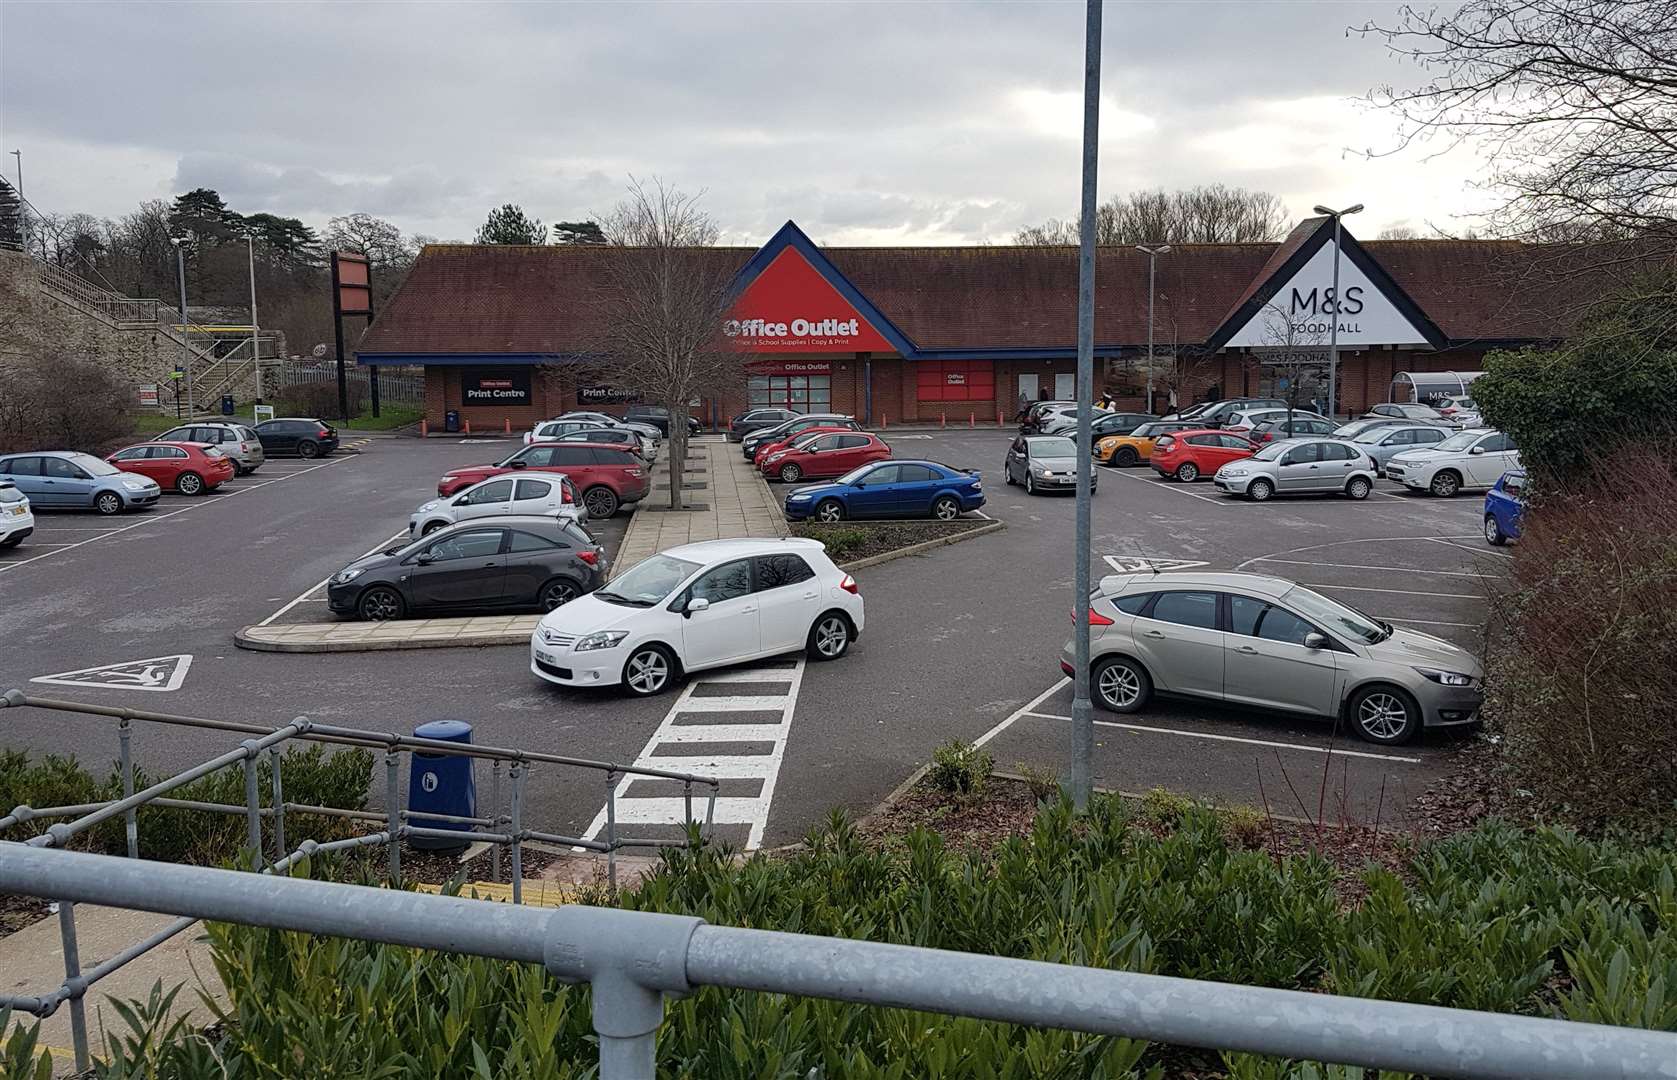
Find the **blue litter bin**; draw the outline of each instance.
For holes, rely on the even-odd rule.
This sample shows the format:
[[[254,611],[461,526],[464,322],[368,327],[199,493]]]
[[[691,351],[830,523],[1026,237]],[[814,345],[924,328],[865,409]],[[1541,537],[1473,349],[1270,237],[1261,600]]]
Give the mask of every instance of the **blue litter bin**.
[[[458,433],[461,429],[460,413],[456,410],[447,410],[445,413],[445,432],[450,433]]]
[[[412,754],[408,798],[408,811],[468,817],[476,816],[475,786],[472,767],[474,758],[416,751]],[[463,834],[459,840],[427,837],[409,837],[408,844],[415,849],[457,850],[470,844],[469,834],[475,827],[469,824],[422,819],[409,820],[408,824],[416,827],[457,830]],[[414,732],[416,738],[470,744],[473,727],[469,723],[458,720],[438,720],[419,725]]]
[[[221,396],[220,407],[222,415],[227,416],[233,416],[235,413],[235,404],[233,396],[229,394],[225,394]]]

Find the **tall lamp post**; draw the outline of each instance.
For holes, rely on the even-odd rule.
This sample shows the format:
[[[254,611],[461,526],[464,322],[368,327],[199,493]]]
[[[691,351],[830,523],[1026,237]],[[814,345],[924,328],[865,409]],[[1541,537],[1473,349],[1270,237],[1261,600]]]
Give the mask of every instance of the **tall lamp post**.
[[[1337,381],[1337,372],[1339,361],[1337,338],[1340,313],[1340,297],[1339,286],[1341,243],[1341,220],[1343,216],[1354,214],[1363,210],[1365,205],[1359,203],[1342,210],[1336,210],[1320,205],[1314,206],[1314,212],[1331,217],[1333,221],[1333,309],[1330,327],[1330,363],[1328,384],[1327,411],[1330,419],[1335,418]]]
[[[252,358],[256,388],[255,399],[258,404],[262,402],[262,376],[260,366],[258,335],[258,323],[254,261],[254,237],[248,233],[246,234],[250,287],[250,314]]]
[[[27,255],[29,250],[27,207],[24,194],[20,148],[9,152],[16,160],[17,191],[20,203],[19,211],[20,239],[22,251]],[[45,254],[43,249],[43,259]]]
[[[1136,250],[1149,256],[1148,348],[1147,357],[1146,409],[1150,415],[1154,413],[1154,324],[1156,268],[1157,255],[1168,253],[1172,249],[1167,243],[1153,246],[1136,245]]]
[[[181,325],[181,332],[184,378],[186,384],[187,404],[187,420],[194,417],[194,406],[191,357],[190,351],[187,306],[186,281],[184,271],[184,238],[170,238],[177,255],[177,263]]]

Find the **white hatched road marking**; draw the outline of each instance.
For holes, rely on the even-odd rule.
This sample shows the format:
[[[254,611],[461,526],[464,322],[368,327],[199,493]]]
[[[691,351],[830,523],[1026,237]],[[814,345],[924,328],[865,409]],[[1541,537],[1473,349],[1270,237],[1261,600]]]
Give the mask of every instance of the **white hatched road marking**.
[[[791,667],[733,669],[692,677],[633,763],[639,767],[691,773],[721,780],[762,780],[758,797],[717,797],[711,821],[717,825],[747,825],[751,828],[744,849],[753,850],[761,846],[807,660],[801,658]],[[617,824],[682,825],[687,821],[685,797],[627,797],[628,787],[639,777],[628,773],[613,790]],[[677,724],[683,715],[721,712],[778,712],[779,722],[731,724]],[[786,684],[784,694],[695,697],[695,689],[704,684]],[[764,755],[744,755],[732,752],[704,753],[704,745],[742,742],[770,742],[773,748]],[[606,809],[602,806],[583,838],[597,839],[606,826]],[[693,814],[702,821],[708,793],[694,791]],[[658,756],[658,748],[673,745],[682,747],[680,755]]]

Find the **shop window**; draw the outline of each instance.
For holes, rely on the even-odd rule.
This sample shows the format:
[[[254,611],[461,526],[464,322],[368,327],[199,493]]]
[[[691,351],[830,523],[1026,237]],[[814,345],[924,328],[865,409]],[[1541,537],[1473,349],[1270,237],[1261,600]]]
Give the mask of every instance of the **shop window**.
[[[800,413],[829,412],[831,405],[831,375],[753,375],[748,380],[749,404],[751,408],[780,408]]]
[[[917,379],[917,399],[922,402],[959,402],[974,401],[993,402],[996,398],[994,367],[992,363],[985,361],[919,361],[915,364]]]

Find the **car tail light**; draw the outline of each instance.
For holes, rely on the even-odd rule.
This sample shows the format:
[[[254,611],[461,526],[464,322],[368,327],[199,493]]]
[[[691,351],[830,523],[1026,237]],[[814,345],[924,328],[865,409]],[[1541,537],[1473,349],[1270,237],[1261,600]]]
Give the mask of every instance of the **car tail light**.
[[[859,586],[856,580],[850,574],[845,574],[839,585],[840,588],[854,595],[859,595]]]
[[[318,433],[318,437],[323,439],[330,437],[331,433],[330,429],[322,427]]]
[[[1088,616],[1089,625],[1094,626],[1107,626],[1114,625],[1114,620],[1097,611],[1092,604],[1089,609]],[[1075,610],[1071,617],[1075,624]]]
[[[598,552],[590,550],[578,550],[577,555],[583,562],[592,567],[598,566]]]
[[[641,469],[634,467],[629,467],[626,472],[632,477],[639,478],[644,474]]]

